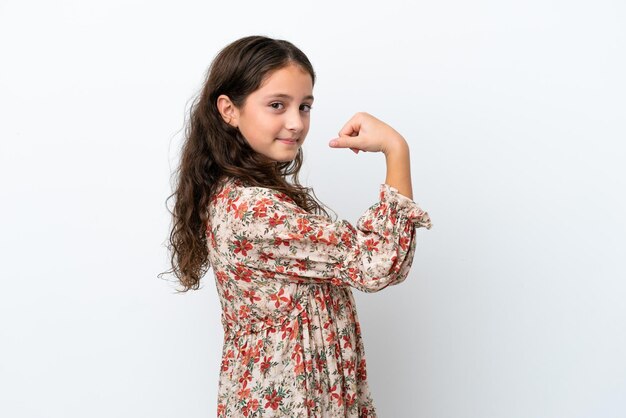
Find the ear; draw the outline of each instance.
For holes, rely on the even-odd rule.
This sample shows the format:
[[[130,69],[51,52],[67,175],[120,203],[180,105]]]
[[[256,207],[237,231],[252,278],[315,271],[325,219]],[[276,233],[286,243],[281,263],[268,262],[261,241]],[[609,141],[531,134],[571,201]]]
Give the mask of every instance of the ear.
[[[238,127],[238,119],[239,113],[237,107],[232,102],[228,96],[221,94],[217,99],[217,107],[220,114],[225,122],[230,125],[236,128]]]

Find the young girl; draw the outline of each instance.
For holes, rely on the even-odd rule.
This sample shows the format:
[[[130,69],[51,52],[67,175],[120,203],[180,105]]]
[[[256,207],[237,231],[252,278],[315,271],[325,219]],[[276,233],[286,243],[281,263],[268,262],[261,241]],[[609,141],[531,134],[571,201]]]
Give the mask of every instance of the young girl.
[[[170,237],[173,271],[185,290],[198,289],[200,278],[212,267],[221,304],[224,339],[219,382],[217,416],[221,417],[373,417],[377,414],[368,385],[363,343],[351,287],[371,293],[402,282],[408,275],[415,253],[415,228],[431,228],[430,218],[412,199],[408,142],[388,125],[365,113],[358,113],[347,122],[329,147],[384,153],[387,165],[387,178],[379,188],[379,200],[366,210],[355,226],[344,220],[332,220],[309,188],[299,185],[298,175],[302,162],[302,146],[309,129],[315,74],[307,57],[290,42],[252,35],[229,44],[215,57],[200,95],[192,107],[178,174],[173,227]]]

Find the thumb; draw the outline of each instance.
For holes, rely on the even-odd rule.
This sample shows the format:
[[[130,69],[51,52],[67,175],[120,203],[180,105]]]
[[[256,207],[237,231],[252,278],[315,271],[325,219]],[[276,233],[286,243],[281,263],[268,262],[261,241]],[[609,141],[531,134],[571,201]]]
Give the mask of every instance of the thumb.
[[[329,143],[330,146],[334,148],[356,148],[358,141],[358,136],[340,135],[339,137],[332,139]]]

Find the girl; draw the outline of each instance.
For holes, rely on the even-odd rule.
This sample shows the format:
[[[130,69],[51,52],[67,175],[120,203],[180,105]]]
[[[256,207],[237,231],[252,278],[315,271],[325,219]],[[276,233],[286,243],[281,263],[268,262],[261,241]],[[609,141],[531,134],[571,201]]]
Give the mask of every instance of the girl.
[[[379,189],[379,200],[366,210],[355,226],[344,220],[332,220],[309,188],[300,185],[297,178],[302,162],[302,146],[309,129],[315,74],[307,57],[290,42],[252,35],[231,43],[219,52],[211,65],[201,94],[193,105],[179,166],[175,205],[169,246],[173,270],[185,290],[198,289],[200,278],[212,267],[221,304],[224,335],[217,408],[218,417],[376,417],[376,411],[368,385],[362,337],[351,287],[367,292],[376,292],[403,281],[409,273],[415,250],[415,229],[420,227],[431,228],[430,218],[412,199],[408,144],[401,135],[385,123],[363,112],[352,117],[329,146],[359,151],[382,152],[386,156],[387,178]]]

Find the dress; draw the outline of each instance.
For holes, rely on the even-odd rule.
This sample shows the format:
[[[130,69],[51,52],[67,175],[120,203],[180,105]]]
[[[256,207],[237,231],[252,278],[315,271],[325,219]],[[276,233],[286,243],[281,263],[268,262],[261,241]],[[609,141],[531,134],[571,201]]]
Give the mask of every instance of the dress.
[[[209,203],[209,216],[206,227],[208,252],[221,304],[224,339],[218,391],[217,417],[376,417],[375,407],[368,385],[364,350],[352,287],[365,292],[376,292],[403,281],[409,273],[415,250],[415,230],[419,227],[431,228],[430,217],[416,203],[387,184],[380,184],[379,200],[360,217],[355,227],[345,220],[333,221],[325,216],[308,213],[283,193],[269,188],[245,186],[239,179],[228,177],[223,180]]]

